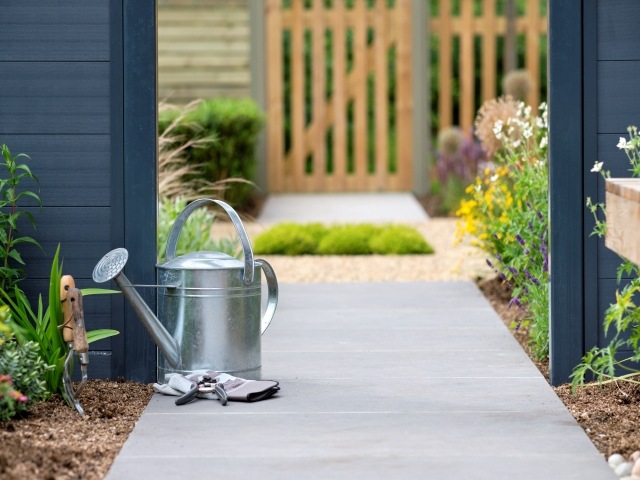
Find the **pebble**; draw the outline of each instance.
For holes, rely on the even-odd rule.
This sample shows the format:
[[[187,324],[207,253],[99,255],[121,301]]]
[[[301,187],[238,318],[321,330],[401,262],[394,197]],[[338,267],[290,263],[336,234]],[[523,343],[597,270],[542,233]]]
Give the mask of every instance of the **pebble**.
[[[625,462],[625,458],[620,454],[616,453],[610,456],[607,461],[609,466],[614,469],[619,465]]]
[[[629,460],[633,462],[636,462],[639,458],[640,460],[640,450],[636,450],[630,455]]]
[[[631,475],[633,464],[630,462],[623,462],[616,466],[614,471],[617,476],[622,477]]]
[[[640,476],[640,459],[636,459],[633,465],[632,471],[631,474],[635,476]]]

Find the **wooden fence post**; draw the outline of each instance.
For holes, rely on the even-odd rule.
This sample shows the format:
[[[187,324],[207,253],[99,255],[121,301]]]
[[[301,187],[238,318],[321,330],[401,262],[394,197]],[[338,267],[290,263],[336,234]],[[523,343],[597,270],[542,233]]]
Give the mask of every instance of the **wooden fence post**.
[[[413,110],[413,190],[416,195],[425,195],[429,189],[428,168],[428,159],[431,142],[430,99],[430,62],[429,41],[430,37],[429,18],[429,4],[423,0],[412,0],[411,10],[413,24],[412,28],[413,36],[412,40]]]

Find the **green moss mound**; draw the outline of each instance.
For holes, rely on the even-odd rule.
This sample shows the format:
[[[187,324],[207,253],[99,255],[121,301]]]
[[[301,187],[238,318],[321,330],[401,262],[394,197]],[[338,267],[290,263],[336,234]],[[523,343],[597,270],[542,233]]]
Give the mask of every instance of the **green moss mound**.
[[[369,224],[356,224],[332,227],[318,245],[317,253],[323,255],[364,255],[371,254],[370,239],[381,232],[379,228]]]
[[[370,224],[361,224],[339,225],[327,227],[317,223],[305,224],[283,223],[277,225],[257,236],[254,241],[254,253],[261,255],[269,254],[280,255],[349,255],[392,254],[396,255],[409,254],[429,254],[434,252],[433,248],[428,244],[419,232],[409,226],[399,225],[390,225],[378,226]]]
[[[410,227],[402,225],[395,225],[387,227],[376,236],[371,238],[370,245],[373,254],[394,254],[398,255],[407,254],[429,254],[434,253],[433,249],[425,240],[421,234],[414,229]]]
[[[326,228],[320,224],[308,224],[304,225],[292,223],[283,223],[273,227],[255,238],[253,249],[256,254],[302,255],[309,254],[314,254],[317,250],[319,241],[326,234]]]

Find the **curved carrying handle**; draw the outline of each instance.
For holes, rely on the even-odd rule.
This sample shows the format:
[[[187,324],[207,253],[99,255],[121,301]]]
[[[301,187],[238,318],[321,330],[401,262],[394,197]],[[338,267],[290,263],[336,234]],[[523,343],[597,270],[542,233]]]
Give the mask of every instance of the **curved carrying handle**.
[[[239,217],[233,208],[223,201],[203,198],[194,201],[187,206],[179,215],[173,225],[168,237],[165,256],[167,261],[171,260],[175,258],[178,239],[184,224],[193,211],[205,204],[216,204],[223,208],[231,219],[242,245],[244,257],[244,266],[243,281],[246,286],[253,282],[254,274],[254,263],[253,254],[249,240],[243,225]]]
[[[270,324],[274,315],[276,309],[278,297],[278,285],[275,273],[271,266],[266,260],[260,259],[255,259],[255,265],[262,268],[265,274],[265,280],[266,278],[268,292],[267,307],[261,321],[261,335],[265,332]]]

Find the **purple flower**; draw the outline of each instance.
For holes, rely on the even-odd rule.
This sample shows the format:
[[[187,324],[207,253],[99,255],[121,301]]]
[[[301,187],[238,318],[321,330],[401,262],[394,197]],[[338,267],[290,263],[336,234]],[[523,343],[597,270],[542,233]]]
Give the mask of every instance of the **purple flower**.
[[[524,272],[527,279],[528,279],[537,286],[540,286],[540,284],[539,280],[526,269],[525,268]]]
[[[486,261],[487,265],[491,268],[494,268],[494,266],[490,260],[488,259],[486,259]]]
[[[520,234],[516,234],[516,238],[520,245],[524,246],[526,242]]]
[[[546,220],[543,215],[539,210],[536,210],[536,214],[538,218],[543,224],[546,223]]]
[[[508,270],[510,271],[513,276],[517,276],[518,275],[518,271],[513,267],[512,266],[508,266]]]

